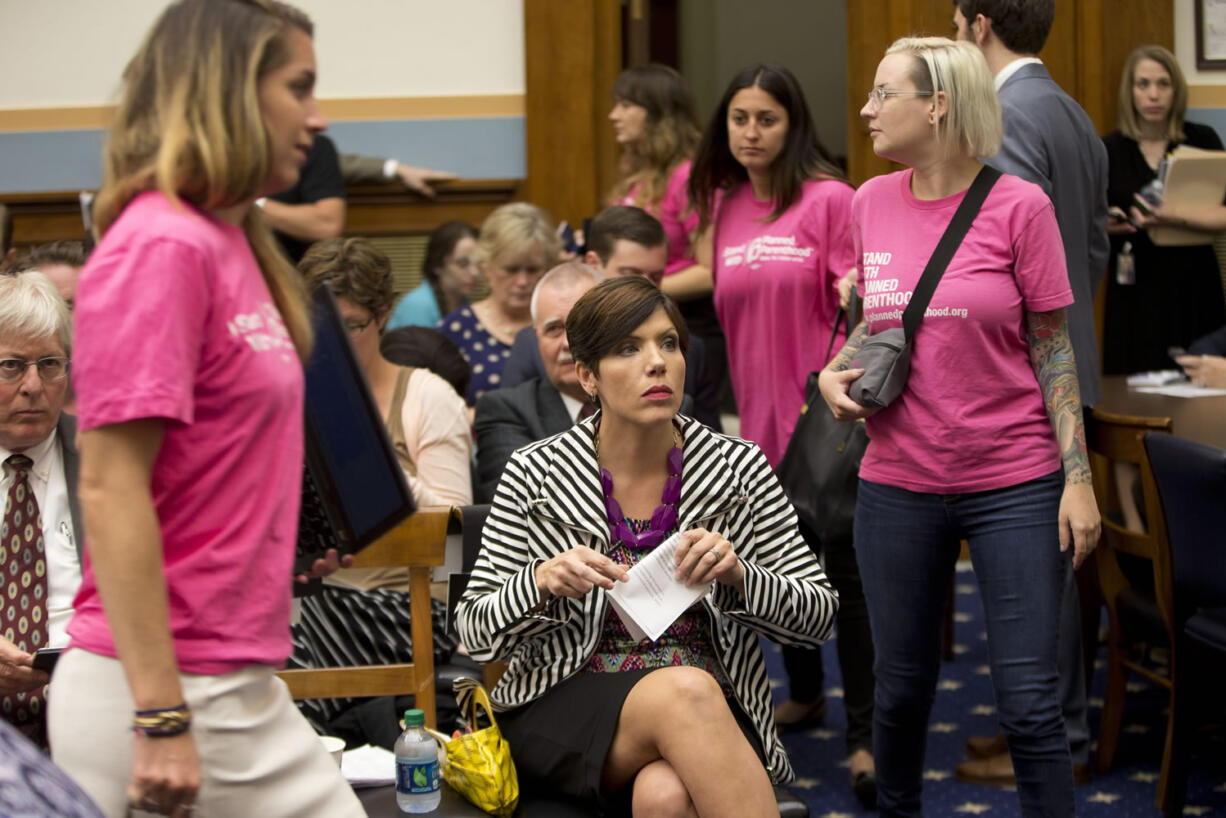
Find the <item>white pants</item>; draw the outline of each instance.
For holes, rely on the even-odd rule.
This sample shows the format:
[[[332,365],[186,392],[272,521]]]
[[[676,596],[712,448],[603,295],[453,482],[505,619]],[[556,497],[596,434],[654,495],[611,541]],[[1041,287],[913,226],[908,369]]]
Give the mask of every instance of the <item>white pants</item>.
[[[181,684],[192,713],[191,733],[201,762],[201,782],[193,818],[233,818],[237,816],[364,818],[365,812],[333,760],[294,705],[285,686],[268,666],[252,666],[219,676],[180,674]],[[129,813],[126,791],[131,776],[132,720],[134,705],[120,661],[81,650],[69,650],[59,659],[48,696],[48,729],[55,762],[79,783],[108,818],[125,818]]]

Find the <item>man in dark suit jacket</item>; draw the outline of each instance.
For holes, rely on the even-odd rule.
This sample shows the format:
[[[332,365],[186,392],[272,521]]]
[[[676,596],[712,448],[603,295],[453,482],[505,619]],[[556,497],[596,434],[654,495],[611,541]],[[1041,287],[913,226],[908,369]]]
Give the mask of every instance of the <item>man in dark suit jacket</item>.
[[[1106,271],[1109,252],[1106,197],[1108,162],[1105,148],[1085,110],[1056,84],[1038,57],[1054,21],[1054,0],[955,0],[954,21],[959,37],[980,47],[994,76],[1002,110],[1003,142],[999,154],[985,161],[993,167],[1039,185],[1051,199],[1059,223],[1074,302],[1068,310],[1069,332],[1076,361],[1082,406],[1089,407],[1101,399],[1099,356],[1093,317],[1093,297]],[[1063,706],[1073,762],[1082,780],[1088,776],[1089,734],[1077,587],[1070,574],[1064,594],[1060,641],[1060,669]],[[1013,782],[1011,762],[1000,741],[989,759],[961,764],[956,771],[960,779],[995,784]]]
[[[579,384],[565,331],[565,321],[574,303],[604,277],[600,271],[580,262],[571,260],[547,272],[537,284],[531,301],[532,333],[545,376],[531,378],[513,387],[505,387],[485,393],[476,403],[474,425],[477,442],[477,503],[490,503],[506,464],[515,449],[566,430],[582,417],[586,417],[595,409]],[[688,414],[692,404],[687,395],[682,404],[682,413]]]
[[[565,332],[565,321],[573,304],[602,278],[600,272],[579,262],[568,262],[552,269],[543,276],[534,291],[531,303],[532,333],[545,376],[527,379],[518,386],[489,391],[479,399],[475,408],[474,428],[477,441],[477,502],[490,503],[509,456],[518,448],[569,428],[591,404],[578,381]]]
[[[608,277],[631,275],[643,276],[659,287],[664,274],[668,258],[667,236],[660,222],[640,208],[618,205],[605,209],[590,222],[587,233],[587,250],[584,261]],[[720,381],[707,370],[705,346],[701,338],[691,334],[686,359],[685,393],[692,409],[682,410],[717,431],[721,430],[719,415]],[[538,349],[535,335],[530,327],[518,332],[502,375],[503,388],[513,387],[535,377],[544,377],[545,371]]]
[[[70,346],[70,316],[66,305],[49,278],[33,271],[0,277],[0,466],[0,511],[4,511],[2,536],[12,561],[0,567],[0,634],[13,627],[12,640],[0,635],[0,693],[4,714],[34,741],[42,740],[41,706],[31,705],[49,679],[46,673],[32,668],[33,654],[38,648],[63,646],[67,641],[65,630],[80,577],[82,530],[77,494],[78,459],[74,444],[76,420],[61,412],[68,392],[68,358]],[[24,526],[13,527],[18,513],[37,517],[40,526],[32,539],[23,539]],[[25,608],[16,587],[27,588],[26,577],[8,575],[10,564],[35,578],[27,591],[29,608]],[[32,570],[21,551],[28,551],[35,565],[41,560],[45,571]]]

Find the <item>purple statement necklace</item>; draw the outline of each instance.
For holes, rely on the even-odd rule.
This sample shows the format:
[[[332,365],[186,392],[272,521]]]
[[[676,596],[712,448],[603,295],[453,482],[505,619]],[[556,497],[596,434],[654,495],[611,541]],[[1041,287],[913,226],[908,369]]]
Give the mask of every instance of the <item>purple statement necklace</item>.
[[[667,456],[668,477],[661,498],[661,504],[654,510],[647,529],[637,536],[632,530],[618,502],[613,496],[614,484],[609,470],[601,468],[599,473],[609,525],[612,545],[622,544],[633,549],[642,549],[655,547],[663,541],[667,533],[676,526],[678,517],[677,506],[680,496],[683,465],[683,454],[675,428],[674,437],[677,444],[670,449]],[[595,443],[596,456],[599,460],[599,431]]]

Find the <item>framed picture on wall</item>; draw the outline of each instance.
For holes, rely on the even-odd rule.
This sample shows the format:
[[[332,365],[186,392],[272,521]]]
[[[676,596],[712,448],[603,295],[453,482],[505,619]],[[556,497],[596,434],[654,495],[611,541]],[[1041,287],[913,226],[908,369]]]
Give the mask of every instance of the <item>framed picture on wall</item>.
[[[1195,14],[1197,67],[1201,69],[1216,70],[1226,70],[1226,0],[1194,0]]]

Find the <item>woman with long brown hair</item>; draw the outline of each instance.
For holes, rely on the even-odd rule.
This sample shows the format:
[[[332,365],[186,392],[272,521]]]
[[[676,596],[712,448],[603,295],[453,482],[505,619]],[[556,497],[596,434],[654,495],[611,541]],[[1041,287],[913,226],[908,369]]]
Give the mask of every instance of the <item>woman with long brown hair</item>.
[[[87,550],[67,650],[56,670],[49,725],[55,757],[109,816],[126,816],[130,808],[169,815],[361,816],[363,809],[273,673],[290,653],[291,584],[303,458],[303,372],[300,362],[312,345],[308,311],[298,276],[280,252],[254,200],[295,184],[314,138],[326,125],[313,94],[316,71],[310,20],[297,9],[273,0],[182,0],[164,10],[124,73],[124,89],[105,152],[104,179],[95,214],[101,239],[81,277],[76,303],[75,385],[78,397],[81,467],[79,488]],[[336,567],[335,554],[315,566],[317,574]]]
[[[698,210],[692,205],[688,188],[693,157],[702,137],[693,99],[683,77],[671,67],[653,63],[624,70],[616,79],[612,92],[614,104],[609,114],[622,153],[619,178],[608,203],[640,207],[660,221],[668,239],[668,261],[660,287],[677,302],[690,330],[703,343],[704,379],[720,385],[727,374],[726,342],[713,305],[709,238],[698,234]]]

